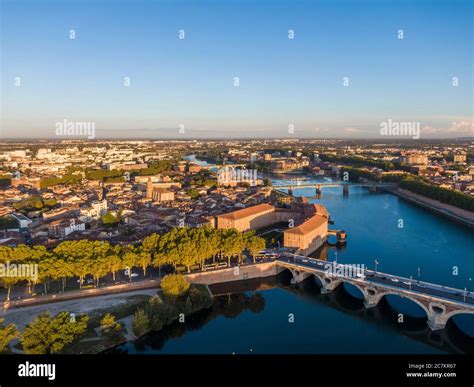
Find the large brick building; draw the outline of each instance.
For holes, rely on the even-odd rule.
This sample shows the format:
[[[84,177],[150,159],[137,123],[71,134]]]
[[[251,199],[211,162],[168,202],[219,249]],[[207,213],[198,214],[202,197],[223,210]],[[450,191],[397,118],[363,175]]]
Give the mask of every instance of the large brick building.
[[[166,189],[157,187],[152,183],[151,179],[149,179],[147,183],[147,199],[152,199],[152,200],[157,202],[174,201],[175,197],[175,196],[174,192]]]
[[[217,227],[221,229],[234,228],[240,231],[247,231],[252,229],[256,229],[268,226],[275,222],[275,218],[273,214],[275,210],[274,206],[265,203],[220,215],[217,218]]]
[[[302,202],[294,204],[290,208],[282,209],[276,208],[269,204],[261,204],[217,216],[217,228],[234,228],[242,232],[266,227],[272,224],[291,221],[294,226],[284,231],[284,246],[295,250],[302,254],[309,254],[321,247],[327,239],[329,215],[327,209],[323,205],[317,204],[310,204]]]
[[[290,228],[284,231],[284,246],[287,247],[296,249],[301,254],[306,255],[313,252],[323,245],[327,238],[328,228],[328,218],[322,214],[316,213],[297,227]]]

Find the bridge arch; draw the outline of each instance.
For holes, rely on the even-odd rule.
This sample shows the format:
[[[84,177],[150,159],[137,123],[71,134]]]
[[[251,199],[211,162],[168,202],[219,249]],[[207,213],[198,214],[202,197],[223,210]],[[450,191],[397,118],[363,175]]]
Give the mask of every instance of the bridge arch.
[[[393,295],[397,297],[402,299],[406,299],[416,304],[425,312],[427,318],[428,317],[429,317],[431,313],[429,309],[421,302],[415,298],[409,297],[405,297],[396,292],[383,292],[382,297],[382,298],[388,295]],[[441,311],[440,315],[442,313]]]
[[[358,283],[351,281],[344,281],[343,279],[343,284],[345,284],[350,285],[358,290],[363,299],[364,299],[368,296],[367,295],[369,289],[366,289],[358,284]],[[374,295],[376,294],[371,294]]]
[[[474,310],[463,309],[460,309],[456,310],[446,313],[446,320],[448,320],[455,316],[455,315],[468,314],[473,314],[474,316]]]
[[[315,280],[318,284],[319,285],[322,287],[324,287],[324,279],[322,275],[317,275],[319,274],[314,273],[313,276]]]

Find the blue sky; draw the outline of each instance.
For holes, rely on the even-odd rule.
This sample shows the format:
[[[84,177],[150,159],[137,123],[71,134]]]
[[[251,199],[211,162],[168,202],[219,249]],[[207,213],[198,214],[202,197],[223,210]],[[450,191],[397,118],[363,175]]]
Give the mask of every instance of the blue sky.
[[[65,120],[95,122],[98,137],[202,138],[215,137],[378,137],[381,122],[388,119],[420,122],[425,137],[453,137],[473,135],[473,0],[391,1],[297,1],[284,0],[196,1],[0,0],[2,4],[2,123],[2,137],[54,137],[56,122]],[[452,77],[459,78],[459,86],[453,88]],[[75,30],[76,39],[68,39],[71,28]],[[294,39],[287,39],[290,28],[295,31]],[[124,87],[124,77],[130,77],[130,87]],[[185,40],[180,40],[177,33],[185,30]],[[343,77],[349,77],[349,86],[343,87]],[[397,33],[402,28],[405,39],[398,39]],[[21,77],[21,86],[15,86],[15,77]],[[239,77],[240,86],[234,87],[234,77]],[[294,133],[288,133],[288,125],[293,125]],[[184,124],[184,134],[177,131]]]

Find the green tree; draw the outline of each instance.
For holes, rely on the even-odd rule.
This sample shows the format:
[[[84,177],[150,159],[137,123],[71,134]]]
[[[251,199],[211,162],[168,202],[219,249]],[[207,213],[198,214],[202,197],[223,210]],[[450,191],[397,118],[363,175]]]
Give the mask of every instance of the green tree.
[[[151,298],[145,307],[145,312],[149,319],[150,323],[150,329],[158,331],[164,326],[171,324],[176,318],[178,314],[178,311],[175,306],[168,304],[163,302],[160,297],[156,296]]]
[[[243,234],[235,229],[222,229],[220,236],[221,241],[220,244],[220,250],[223,255],[227,257],[228,261],[228,265],[230,266],[232,256],[240,255],[245,247],[245,242]]]
[[[188,228],[180,228],[178,235],[178,239],[176,243],[179,259],[178,263],[187,267],[188,274],[190,271],[191,266],[198,262],[198,258],[196,252],[196,245],[191,237],[190,232]]]
[[[117,338],[121,334],[123,329],[122,325],[118,322],[116,320],[115,316],[109,313],[107,313],[101,320],[101,333],[104,337],[109,338]]]
[[[175,269],[180,260],[177,243],[179,236],[179,228],[175,227],[169,232],[160,237],[158,251],[155,255],[155,266],[167,264],[172,265]]]
[[[190,197],[194,200],[198,199],[200,195],[198,191],[194,188],[190,188],[187,192]]]
[[[159,269],[159,275],[161,278],[161,272],[162,266],[168,263],[168,257],[164,254],[160,253],[163,247],[163,244],[160,235],[154,233],[144,239],[142,244],[142,248],[143,252],[150,254],[151,264]]]
[[[254,235],[250,235],[246,237],[246,239],[245,244],[247,249],[252,256],[253,257],[253,261],[255,264],[255,258],[258,253],[266,247],[265,239],[258,237]]]
[[[17,228],[18,227],[17,222],[13,217],[9,216],[4,216],[6,217],[0,217],[0,230],[7,229]]]
[[[45,210],[50,209],[54,207],[58,204],[56,199],[49,199],[44,200],[41,196],[33,195],[24,200],[13,204],[14,209],[19,212],[26,213],[30,211]]]
[[[110,212],[108,212],[101,217],[102,224],[106,227],[111,227],[115,226],[120,223],[121,219],[120,215],[115,215]]]
[[[115,283],[116,277],[116,272],[122,268],[123,264],[122,260],[119,256],[114,254],[114,255],[109,256],[107,261],[108,265],[108,271],[112,273],[113,280]]]
[[[61,312],[52,318],[49,313],[45,312],[37,317],[27,325],[20,337],[20,342],[26,354],[54,354],[59,353],[65,349],[65,347],[73,343],[84,334],[87,328],[88,317],[84,315],[76,317],[67,312]]]
[[[15,339],[19,334],[19,332],[14,324],[4,325],[4,319],[0,317],[0,353],[4,351],[7,348],[11,341]]]
[[[168,297],[174,298],[180,296],[186,292],[189,288],[190,284],[182,275],[178,274],[172,274],[166,276],[161,280],[160,285],[163,290],[164,295]]]
[[[49,263],[50,274],[52,279],[60,281],[61,285],[62,292],[64,292],[67,278],[74,276],[74,268],[72,260],[67,260],[60,258],[52,259]]]
[[[132,325],[133,334],[137,337],[139,337],[143,335],[148,332],[149,332],[150,328],[150,321],[148,317],[143,309],[140,308],[135,312],[133,320]]]
[[[132,280],[132,269],[137,266],[139,265],[138,260],[138,256],[135,252],[131,251],[127,251],[124,255],[122,259],[123,268],[127,271],[127,273],[130,283]]]
[[[144,276],[146,276],[146,271],[148,266],[151,264],[152,260],[151,254],[149,252],[145,252],[143,251],[137,255],[136,262],[141,266],[143,273]]]
[[[110,268],[109,257],[107,256],[100,256],[91,262],[91,272],[94,278],[95,286],[98,287],[99,285],[100,278],[104,277],[106,274],[110,272]]]
[[[86,171],[86,178],[89,180],[102,180],[106,178],[110,178],[119,177],[123,176],[123,171],[121,170],[110,170],[96,169],[94,170],[90,170]]]

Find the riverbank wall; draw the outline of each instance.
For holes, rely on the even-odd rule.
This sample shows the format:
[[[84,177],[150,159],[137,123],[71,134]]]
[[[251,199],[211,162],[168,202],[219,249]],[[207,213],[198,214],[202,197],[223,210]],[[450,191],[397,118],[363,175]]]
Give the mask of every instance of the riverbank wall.
[[[227,268],[214,271],[194,273],[185,275],[185,277],[190,283],[203,284],[209,285],[228,282],[239,281],[250,279],[270,277],[275,276],[284,270],[283,268],[277,266],[273,260],[272,262],[267,262],[244,266]]]
[[[386,191],[412,203],[418,205],[464,225],[474,228],[474,213],[431,199],[425,197],[404,189],[398,188],[399,189],[387,190]]]

